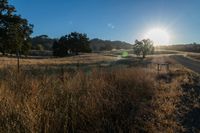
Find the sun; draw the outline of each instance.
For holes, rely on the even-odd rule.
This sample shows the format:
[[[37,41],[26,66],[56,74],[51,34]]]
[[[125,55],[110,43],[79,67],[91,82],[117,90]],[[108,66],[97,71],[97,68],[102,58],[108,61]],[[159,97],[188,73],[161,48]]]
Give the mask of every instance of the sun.
[[[154,45],[168,45],[170,41],[170,37],[168,33],[165,29],[161,28],[154,28],[150,30],[145,34],[145,38],[147,39],[147,38],[153,41],[154,43]]]

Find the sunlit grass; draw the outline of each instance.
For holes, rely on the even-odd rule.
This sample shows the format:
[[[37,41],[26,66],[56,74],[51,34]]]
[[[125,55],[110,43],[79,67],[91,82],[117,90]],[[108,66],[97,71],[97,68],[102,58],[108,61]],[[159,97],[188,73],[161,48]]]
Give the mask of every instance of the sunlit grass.
[[[183,130],[179,122],[174,119],[174,113],[177,111],[176,106],[182,93],[180,89],[180,83],[189,82],[187,79],[187,71],[184,70],[180,71],[179,68],[172,68],[168,74],[164,71],[157,75],[155,70],[144,68],[125,68],[103,69],[95,68],[88,74],[81,70],[73,71],[65,71],[63,74],[61,73],[50,75],[43,70],[41,70],[37,73],[44,71],[42,75],[35,76],[30,72],[22,71],[17,74],[15,69],[5,69],[2,74],[4,75],[0,80],[1,84],[0,89],[0,107],[1,111],[0,116],[0,131],[7,132],[82,132],[117,132],[122,131],[135,132],[146,131],[159,132],[165,130],[170,132]]]

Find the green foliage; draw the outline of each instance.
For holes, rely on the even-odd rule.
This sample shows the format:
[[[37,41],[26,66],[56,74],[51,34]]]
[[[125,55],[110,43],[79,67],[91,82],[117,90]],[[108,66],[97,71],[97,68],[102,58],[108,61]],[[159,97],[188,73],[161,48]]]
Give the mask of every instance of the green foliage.
[[[62,37],[57,41],[55,41],[52,48],[53,48],[53,52],[54,56],[65,56],[71,54],[76,54],[76,55],[80,52],[84,52],[88,53],[92,51],[91,50],[89,44],[89,39],[86,34],[79,33],[75,32],[73,32],[68,35],[66,35]]]
[[[68,54],[68,50],[63,46],[65,46],[63,42],[60,40],[59,41],[55,41],[53,44],[53,48],[52,46],[53,50],[53,54],[54,56],[63,57],[67,55]]]
[[[23,54],[27,56],[29,52],[29,51],[31,48],[31,44],[28,40],[27,42],[25,41],[21,48],[21,54]]]
[[[15,53],[18,51],[20,51],[22,53],[27,53],[28,47],[29,49],[27,42],[28,44],[29,37],[32,32],[33,25],[28,24],[28,21],[25,19],[21,18],[21,16],[15,14],[16,10],[14,6],[9,5],[7,0],[0,0],[0,41],[0,52],[4,53],[2,54],[9,53]],[[22,51],[25,50],[27,51]]]
[[[140,41],[136,40],[133,48],[135,54],[138,56],[142,55],[143,58],[147,57],[146,56],[146,55],[154,53],[154,49],[153,42],[149,39],[144,39]]]

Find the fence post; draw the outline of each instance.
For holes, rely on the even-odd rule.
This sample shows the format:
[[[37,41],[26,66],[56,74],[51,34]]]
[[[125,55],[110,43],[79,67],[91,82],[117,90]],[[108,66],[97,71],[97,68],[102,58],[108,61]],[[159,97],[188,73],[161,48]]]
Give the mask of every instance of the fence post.
[[[157,67],[157,71],[160,71],[160,64],[158,62]]]
[[[61,70],[61,79],[64,84],[64,67],[62,65]]]
[[[169,64],[167,64],[167,71],[169,71]]]
[[[19,68],[20,70],[19,66],[20,68],[19,59],[19,50],[17,50],[17,70],[19,74]]]

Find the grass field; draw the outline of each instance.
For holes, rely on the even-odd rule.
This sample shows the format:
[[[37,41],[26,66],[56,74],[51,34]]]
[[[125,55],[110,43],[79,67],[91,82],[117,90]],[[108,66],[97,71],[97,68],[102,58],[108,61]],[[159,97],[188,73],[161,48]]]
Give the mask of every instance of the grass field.
[[[27,58],[21,58],[20,60],[20,64],[23,65],[54,65],[71,64],[80,63],[84,63],[88,64],[89,63],[93,63],[105,61],[109,61],[114,60],[114,57],[110,56],[103,55],[92,53],[94,54],[82,54],[79,56],[74,56],[62,58],[54,58],[48,57],[40,59],[35,58],[31,57]],[[1,57],[0,60],[2,62],[1,65],[15,65],[17,63],[17,59],[14,57]]]
[[[200,62],[200,54],[188,54],[187,56],[196,60],[199,60]]]
[[[198,83],[199,79],[198,75],[185,68],[169,57],[148,58],[143,60],[133,57],[122,59],[115,55],[109,54],[96,54],[86,55],[54,59],[24,59],[20,60],[20,72],[17,72],[16,65],[16,59],[12,58],[0,58],[5,61],[1,64],[0,81],[1,84],[0,89],[0,131],[3,132],[85,132],[164,132],[184,132],[199,131],[199,119],[200,114],[199,110],[200,96],[198,92]],[[158,72],[155,64],[148,64],[149,61],[156,62],[165,62],[172,63],[168,72],[164,67]],[[190,115],[192,111],[197,113],[194,115]]]

